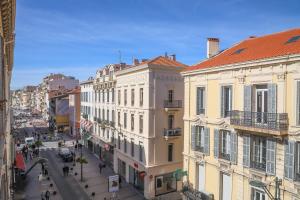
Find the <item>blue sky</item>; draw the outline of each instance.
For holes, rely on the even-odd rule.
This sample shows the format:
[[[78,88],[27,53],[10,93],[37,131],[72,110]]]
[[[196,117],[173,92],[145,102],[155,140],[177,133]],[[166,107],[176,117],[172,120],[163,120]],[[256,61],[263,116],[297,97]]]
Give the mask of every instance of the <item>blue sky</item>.
[[[59,72],[74,76],[80,80],[85,80],[90,76],[94,76],[96,70],[106,64],[119,62],[119,52],[121,52],[121,58],[122,62],[132,63],[132,58],[151,58],[165,53],[176,54],[179,61],[190,65],[196,63],[205,58],[206,52],[206,37],[216,37],[220,38],[222,50],[239,41],[253,35],[259,36],[292,28],[300,27],[300,0],[268,0],[261,1],[227,0],[211,1],[197,0],[69,0],[17,0],[16,36],[15,57],[12,84],[12,90],[26,85],[39,83],[46,74]]]

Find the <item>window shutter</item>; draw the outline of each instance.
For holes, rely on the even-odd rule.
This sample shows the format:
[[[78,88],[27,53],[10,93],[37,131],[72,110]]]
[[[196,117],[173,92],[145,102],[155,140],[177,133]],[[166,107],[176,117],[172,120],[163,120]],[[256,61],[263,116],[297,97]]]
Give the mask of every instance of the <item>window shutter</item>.
[[[277,99],[277,88],[276,84],[268,84],[268,113],[276,113],[277,111],[277,105],[276,107]]]
[[[225,99],[224,90],[224,86],[221,86],[221,117],[224,117],[225,113],[225,108],[224,103],[225,105],[225,101],[224,97]]]
[[[217,158],[219,157],[219,131],[218,129],[214,129],[214,157]]]
[[[296,124],[299,125],[300,123],[300,116],[299,118],[300,112],[300,81],[297,81],[297,95],[296,93],[297,98],[297,102],[296,115]]]
[[[210,153],[210,147],[209,149],[210,145],[210,129],[206,127],[205,126],[204,133],[204,153],[207,155],[211,154]]]
[[[290,141],[286,140],[285,145],[285,151],[284,168],[284,176],[289,179],[294,179],[294,163],[295,143],[294,141]]]
[[[243,138],[243,165],[246,167],[250,167],[250,136],[246,135]]]
[[[236,165],[237,161],[237,134],[235,132],[231,132],[230,136],[231,135],[230,143],[231,141],[230,156],[231,162],[235,163]]]
[[[244,88],[244,111],[250,111],[251,113],[251,103],[252,89],[251,85],[245,85]]]
[[[272,139],[267,139],[266,148],[266,171],[269,175],[270,174],[274,175],[275,173],[276,167],[275,169],[276,155],[276,140]]]
[[[197,103],[196,107],[197,111],[196,109],[196,114],[199,115],[200,113],[200,88],[197,88],[197,94],[196,105]]]
[[[191,146],[192,150],[195,150],[196,148],[196,143],[195,139],[196,133],[196,126],[191,126]]]

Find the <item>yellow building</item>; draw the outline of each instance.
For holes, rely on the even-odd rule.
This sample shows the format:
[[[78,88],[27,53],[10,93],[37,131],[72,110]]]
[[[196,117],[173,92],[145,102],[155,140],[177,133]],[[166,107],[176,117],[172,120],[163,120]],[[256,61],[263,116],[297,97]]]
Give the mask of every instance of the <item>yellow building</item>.
[[[219,40],[215,38],[209,38],[207,42],[207,59],[191,67],[183,73],[185,85],[184,116],[184,170],[188,170],[188,176],[184,178],[183,195],[185,199],[213,199],[223,199],[258,200],[271,199],[266,192],[270,191],[270,195],[275,196],[276,177],[278,181],[279,189],[276,194],[285,200],[293,200],[300,199],[300,28],[260,37],[251,37],[223,51],[219,52]]]

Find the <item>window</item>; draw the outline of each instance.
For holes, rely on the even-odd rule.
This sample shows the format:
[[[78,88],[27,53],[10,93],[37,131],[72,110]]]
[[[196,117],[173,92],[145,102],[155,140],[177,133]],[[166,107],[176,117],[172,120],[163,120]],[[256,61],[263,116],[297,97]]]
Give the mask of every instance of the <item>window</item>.
[[[102,91],[102,101],[104,104],[105,100],[105,93],[103,89]]]
[[[251,200],[264,200],[266,199],[265,192],[262,190],[257,188],[253,188],[252,186],[251,191]]]
[[[134,149],[135,151],[134,146],[134,141],[135,140],[131,139],[131,156],[134,157]]]
[[[127,89],[125,89],[124,92],[124,104],[126,107],[127,103]]]
[[[112,90],[112,103],[114,103],[115,94],[114,89],[115,88],[110,89]]]
[[[101,102],[101,91],[99,89],[98,94],[98,102]]]
[[[197,104],[197,115],[204,114],[205,114],[205,88],[203,87],[197,87],[197,102],[196,100]]]
[[[134,106],[134,102],[135,94],[134,95],[135,91],[134,89],[131,89],[131,106]]]
[[[224,130],[220,130],[220,158],[228,160],[230,160],[231,146],[231,142],[230,144],[231,138],[230,131]]]
[[[121,90],[118,90],[118,105],[120,105],[121,101]]]
[[[295,159],[297,162],[295,166],[296,166],[295,172],[296,170],[296,176],[295,174],[296,178],[295,176],[296,181],[300,182],[300,142],[297,142],[296,145],[296,151],[295,155],[296,157]]]
[[[121,147],[121,144],[120,135],[118,135],[118,149],[122,148]]]
[[[109,102],[110,95],[108,94],[110,93],[108,88],[107,90],[107,102]]]
[[[124,153],[127,153],[127,140],[125,136],[124,137]]]
[[[143,115],[140,115],[139,118],[139,132],[142,133],[143,133]]]
[[[131,131],[135,130],[134,129],[134,114],[131,114]]]
[[[107,119],[106,119],[108,123],[109,119],[109,110],[107,110]]]
[[[139,142],[139,161],[143,162],[143,143],[141,142]]]
[[[204,152],[204,142],[205,144],[204,136],[205,138],[204,134],[205,136],[204,127],[202,126],[196,126],[195,138],[196,150],[201,151],[199,152]]]
[[[232,86],[222,86],[221,91],[221,117],[228,117],[230,114],[231,109],[232,111]]]
[[[261,123],[266,124],[268,119],[268,90],[267,85],[257,85],[256,88],[256,108],[257,116],[256,121],[257,123]]]
[[[289,39],[285,44],[296,42],[300,39],[300,35],[296,35],[298,36],[294,36]]]
[[[124,127],[126,130],[127,126],[127,113],[124,113]]]
[[[118,112],[118,113],[118,126],[122,125],[120,123],[120,119],[121,121],[120,117],[121,119],[120,112]]]
[[[173,161],[173,144],[171,143],[169,144],[168,145],[168,161],[171,162]]]
[[[139,93],[140,99],[140,106],[143,106],[143,88],[140,88],[140,95]]]
[[[296,125],[300,125],[300,81],[297,81],[297,85],[296,88],[297,86],[296,99],[296,103],[297,101],[296,106]]]
[[[168,115],[168,127],[169,131],[171,129],[173,129],[174,117],[174,115]]]
[[[115,122],[115,112],[116,111],[112,110],[112,117],[111,121],[114,122]]]
[[[252,139],[251,150],[252,154],[251,159],[251,167],[257,169],[264,171],[266,170],[266,140],[264,137],[260,137],[256,136],[251,138]]]
[[[107,128],[106,134],[108,140],[109,138],[109,130]]]
[[[155,194],[156,196],[161,195],[168,193],[173,192],[177,190],[177,183],[176,179],[173,175],[173,173],[170,173],[166,174],[158,176],[155,177]]]
[[[173,102],[174,95],[174,91],[172,90],[168,90],[168,100],[169,102]]]
[[[102,109],[102,120],[105,120],[105,111],[106,110]]]

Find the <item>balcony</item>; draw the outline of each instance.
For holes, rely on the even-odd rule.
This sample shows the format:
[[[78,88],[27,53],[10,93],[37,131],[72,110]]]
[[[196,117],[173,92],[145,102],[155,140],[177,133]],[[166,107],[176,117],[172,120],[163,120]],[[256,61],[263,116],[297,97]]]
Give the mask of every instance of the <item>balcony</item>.
[[[88,119],[88,115],[86,114],[82,114],[82,118],[87,119]]]
[[[230,112],[229,117],[230,115],[230,122],[232,126],[236,129],[251,131],[263,133],[267,133],[278,136],[287,135],[288,127],[288,114],[286,113],[273,113],[259,112],[241,111],[235,110]]]
[[[213,194],[208,193],[201,191],[199,191],[193,188],[191,184],[185,183],[184,184],[182,188],[182,192],[184,196],[188,197],[188,199],[195,200],[200,200],[198,199],[205,200],[213,200],[214,198]]]
[[[115,122],[111,121],[110,120],[109,124],[111,127],[115,127]]]
[[[172,110],[172,111],[181,109],[182,107],[182,100],[171,100],[173,101],[168,100],[164,100],[164,107],[166,111]]]
[[[177,137],[181,136],[181,128],[177,128],[173,129],[164,129],[164,137],[168,139],[168,138]]]
[[[230,161],[231,159],[230,158],[230,154],[222,152],[219,153],[219,158],[222,159]]]
[[[103,121],[99,118],[97,118],[97,123],[101,124],[100,123]]]
[[[97,117],[93,117],[93,121],[96,122],[97,121]]]
[[[250,166],[251,168],[256,169],[260,171],[261,171],[265,172],[266,170],[266,163],[265,162],[261,162],[251,161]]]

